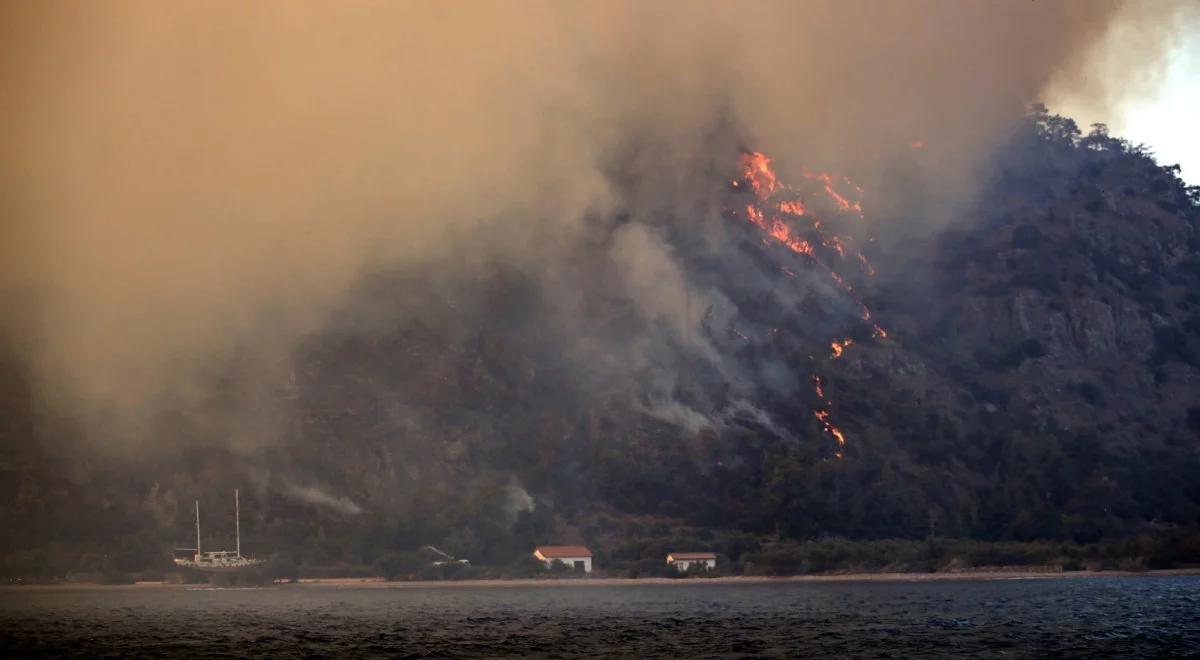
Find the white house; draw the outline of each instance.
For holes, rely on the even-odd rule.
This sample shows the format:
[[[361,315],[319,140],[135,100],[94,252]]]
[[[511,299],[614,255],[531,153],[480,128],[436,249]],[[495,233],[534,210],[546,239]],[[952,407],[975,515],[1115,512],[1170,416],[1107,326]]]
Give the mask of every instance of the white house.
[[[666,563],[674,567],[681,572],[686,572],[692,565],[699,565],[709,569],[715,568],[717,557],[715,553],[709,552],[674,552],[668,554],[666,558]]]
[[[549,567],[553,561],[557,560],[572,568],[580,568],[587,573],[592,572],[592,553],[586,546],[538,546],[533,553],[534,557],[543,562]]]

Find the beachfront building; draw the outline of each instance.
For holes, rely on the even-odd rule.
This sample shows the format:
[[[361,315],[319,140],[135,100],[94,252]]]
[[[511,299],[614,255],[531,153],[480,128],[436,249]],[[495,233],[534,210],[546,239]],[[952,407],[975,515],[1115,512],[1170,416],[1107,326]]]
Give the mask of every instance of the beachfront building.
[[[548,568],[555,560],[560,561],[570,568],[580,569],[589,574],[592,570],[592,553],[586,546],[538,546],[533,553],[534,557],[543,562]]]
[[[681,572],[686,572],[692,565],[701,566],[710,570],[715,568],[717,557],[715,553],[709,552],[674,552],[668,554],[666,558],[666,563],[674,567]]]

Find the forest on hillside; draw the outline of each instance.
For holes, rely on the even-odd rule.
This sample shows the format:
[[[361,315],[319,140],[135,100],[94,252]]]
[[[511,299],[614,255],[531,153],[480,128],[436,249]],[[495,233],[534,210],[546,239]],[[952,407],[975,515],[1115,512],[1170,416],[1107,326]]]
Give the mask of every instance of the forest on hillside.
[[[741,171],[732,139],[714,145],[714,170],[698,169],[693,213],[655,212],[602,218],[562,262],[515,265],[496,260],[464,273],[403,267],[365,277],[331,320],[288,355],[287,377],[267,389],[279,441],[243,450],[220,440],[244,420],[251,391],[239,377],[237,355],[214,367],[206,417],[165,409],[153,419],[156,441],[131,452],[109,452],[69,415],[39,406],[29,368],[14,350],[0,356],[0,497],[1,573],[54,578],[81,571],[115,574],[165,571],[172,548],[191,544],[193,500],[201,499],[212,548],[232,540],[232,489],[241,488],[243,547],[286,573],[426,572],[428,544],[508,576],[536,570],[526,557],[536,543],[585,543],[620,574],[653,574],[667,550],[711,549],[722,553],[722,570],[778,573],[829,570],[847,566],[934,570],[955,560],[972,565],[1020,563],[1160,567],[1200,563],[1200,193],[1146,149],[1035,107],[988,165],[969,211],[938,231],[900,243],[885,236],[921,206],[874,219],[878,242],[847,229],[845,244],[861,248],[863,268],[851,260],[832,285],[826,264],[843,264],[843,245],[814,230],[794,229],[793,245],[765,238],[753,218],[755,174]],[[791,218],[792,226],[819,214],[828,226],[855,226],[857,210],[834,201]],[[682,280],[679,324],[662,313],[660,282]],[[669,257],[670,270],[646,265],[650,248]],[[801,236],[814,255],[797,254]],[[610,283],[637,276],[626,289]]]

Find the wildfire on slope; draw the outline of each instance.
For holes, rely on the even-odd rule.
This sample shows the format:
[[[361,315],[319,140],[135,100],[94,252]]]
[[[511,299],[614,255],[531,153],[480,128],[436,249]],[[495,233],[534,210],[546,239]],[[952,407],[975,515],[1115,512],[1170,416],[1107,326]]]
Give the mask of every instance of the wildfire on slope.
[[[863,320],[872,321],[871,312],[854,291],[853,287],[825,259],[836,259],[839,265],[857,266],[869,278],[877,272],[860,250],[853,252],[857,262],[847,260],[847,240],[836,234],[812,212],[810,201],[803,199],[802,191],[781,182],[771,166],[771,159],[759,152],[746,152],[741,155],[741,178],[732,181],[733,189],[751,191],[756,199],[745,205],[745,218],[768,236],[820,268],[855,303]],[[815,182],[833,205],[835,212],[852,214],[861,220],[864,216],[861,201],[848,197],[843,184],[860,195],[864,192],[849,179],[822,172],[816,174],[806,169],[801,172],[806,180]],[[826,398],[820,375],[813,374],[815,392],[820,405],[813,413],[825,432],[837,442],[836,458],[844,458],[845,434],[832,422],[832,402]],[[830,360],[839,359],[854,342],[850,337],[832,339]],[[886,338],[888,333],[877,323],[872,323],[872,336],[877,340]],[[794,278],[796,273],[784,267],[783,272]],[[814,248],[814,242],[824,248],[821,252]],[[807,225],[802,231],[797,227]]]
[[[869,262],[863,254],[857,252],[857,257],[863,265],[867,272],[868,276],[874,276],[876,272],[873,266]]]
[[[844,450],[846,443],[846,439],[842,431],[835,426],[831,421],[831,414],[829,409],[831,402],[826,399],[821,379],[818,375],[814,374],[813,379],[815,392],[819,400],[822,402],[823,406],[814,410],[814,415],[820,423],[825,431],[834,438],[838,446],[835,456],[840,459],[844,457]]]
[[[850,338],[846,338],[842,340],[835,340],[831,342],[832,353],[831,357],[835,359],[841,356],[846,348],[853,344],[853,340]]]
[[[805,178],[818,181],[823,185],[824,190],[830,198],[834,200],[838,206],[843,211],[851,211],[857,214],[860,219],[864,216],[860,201],[851,201],[839,193],[835,188],[835,178],[831,175],[827,173],[814,173],[806,169],[802,173]],[[862,189],[854,185],[850,180],[843,177],[843,181],[847,184],[853,186],[859,194],[863,193]]]

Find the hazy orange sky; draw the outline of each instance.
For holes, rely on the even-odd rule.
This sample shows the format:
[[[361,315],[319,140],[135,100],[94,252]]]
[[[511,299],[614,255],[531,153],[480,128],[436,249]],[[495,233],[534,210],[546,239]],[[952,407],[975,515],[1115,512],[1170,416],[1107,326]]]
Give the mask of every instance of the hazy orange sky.
[[[682,175],[707,159],[706,140],[718,126],[775,157],[786,179],[803,165],[854,172],[869,190],[891,179],[901,165],[908,180],[943,195],[946,216],[970,194],[978,167],[1029,103],[1045,95],[1112,123],[1169,154],[1197,136],[1185,103],[1167,102],[1161,112],[1127,103],[1130,91],[1186,89],[1195,61],[1175,54],[1193,4],[1107,0],[1028,2],[909,0],[902,2],[561,2],[480,3],[118,1],[7,3],[2,11],[0,174],[0,292],[6,303],[3,330],[22,344],[47,400],[80,400],[101,409],[138,411],[161,397],[195,397],[195,374],[234,357],[269,375],[298,339],[321,325],[349,286],[370,269],[397,263],[459,269],[497,255],[515,260],[554,253],[586,230],[588,217],[637,204],[618,197],[608,167],[631,144],[653,144],[654,160],[632,162],[621,176],[653,183],[657,203],[670,203]],[[928,157],[913,162],[909,144],[923,139]],[[1184,68],[1156,85],[1165,61]]]

